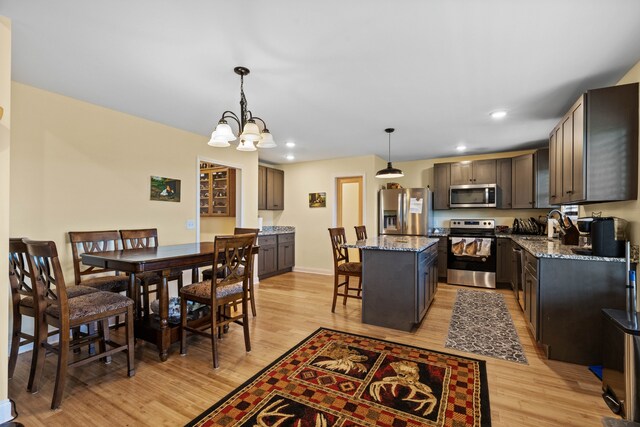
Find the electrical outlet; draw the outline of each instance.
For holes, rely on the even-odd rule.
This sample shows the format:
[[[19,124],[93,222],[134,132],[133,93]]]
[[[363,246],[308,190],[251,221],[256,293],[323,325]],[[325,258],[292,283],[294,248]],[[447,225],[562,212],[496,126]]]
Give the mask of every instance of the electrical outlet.
[[[195,220],[191,219],[188,219],[186,222],[186,229],[190,230],[195,229]]]

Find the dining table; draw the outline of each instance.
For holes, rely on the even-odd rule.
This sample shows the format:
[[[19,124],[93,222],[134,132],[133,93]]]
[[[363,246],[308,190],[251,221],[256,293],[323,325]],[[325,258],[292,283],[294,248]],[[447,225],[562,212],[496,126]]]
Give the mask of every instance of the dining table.
[[[169,245],[145,248],[88,253],[81,254],[82,263],[89,266],[95,266],[129,274],[129,284],[128,295],[137,302],[136,292],[140,291],[136,288],[136,275],[149,272],[157,273],[161,278],[158,288],[159,311],[157,319],[154,315],[142,318],[137,306],[135,324],[134,328],[136,337],[157,345],[161,362],[167,360],[169,348],[171,344],[178,341],[180,337],[180,325],[169,323],[169,311],[168,278],[172,271],[192,269],[192,283],[198,282],[198,267],[212,266],[215,251],[213,242],[193,243]],[[260,248],[255,244],[251,255],[256,255]],[[204,322],[208,319],[198,319]]]

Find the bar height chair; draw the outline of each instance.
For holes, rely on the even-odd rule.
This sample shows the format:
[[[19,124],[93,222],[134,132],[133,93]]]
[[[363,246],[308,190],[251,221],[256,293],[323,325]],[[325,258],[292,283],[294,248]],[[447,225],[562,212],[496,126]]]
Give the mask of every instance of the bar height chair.
[[[38,334],[34,348],[35,368],[33,388],[37,390],[44,369],[46,349],[56,353],[58,357],[55,383],[51,409],[57,409],[62,401],[68,367],[79,366],[100,359],[107,360],[112,354],[123,351],[127,352],[128,377],[135,375],[134,359],[133,310],[134,303],[130,298],[113,292],[97,291],[72,298],[69,297],[55,243],[51,241],[40,241],[24,240],[27,248],[30,270],[35,282],[35,295],[40,307],[45,307],[43,315],[39,316]],[[116,316],[125,316],[126,344],[122,345],[110,340],[109,333],[109,319]],[[69,351],[97,341],[99,351],[82,358],[69,359]],[[72,330],[94,322],[98,323],[98,335],[70,337]],[[47,330],[50,325],[59,330],[59,343],[50,345],[47,340]]]
[[[150,304],[150,293],[157,292],[159,283],[161,283],[162,277],[155,272],[145,272],[147,273],[136,274],[136,281],[142,288],[142,293],[137,285],[135,290],[135,299],[138,307],[142,306],[142,310],[145,318],[148,319],[150,314],[149,308]],[[120,230],[120,235],[122,239],[124,250],[131,250],[156,247],[159,245],[157,229],[153,228],[151,229]],[[178,293],[183,285],[183,279],[182,270],[172,270],[167,281],[177,281],[178,285]]]
[[[252,250],[255,239],[254,233],[229,236],[216,236],[214,243],[214,251],[213,264],[215,271],[212,275],[212,279],[184,286],[180,291],[181,317],[181,355],[187,355],[187,332],[195,333],[211,338],[214,369],[219,366],[217,340],[216,333],[231,323],[242,324],[246,351],[251,351],[248,323],[248,297],[249,275],[252,270],[253,258]],[[187,301],[192,301],[211,306],[210,324],[192,325],[188,322]],[[234,315],[228,310],[228,306],[240,303],[242,308],[241,312]],[[210,328],[210,333],[206,332]]]
[[[248,298],[250,302],[251,306],[252,316],[256,318],[256,310],[254,294],[253,279],[253,271],[249,271],[249,277]],[[236,227],[234,230],[234,235],[245,234],[253,234],[255,237],[253,244],[255,246],[257,238],[259,232],[259,228],[244,228]],[[203,280],[211,280],[213,273],[213,268],[209,268],[202,271]]]
[[[361,262],[350,262],[348,249],[341,246],[346,242],[345,229],[342,227],[328,229],[330,235],[332,246],[332,251],[334,262],[334,287],[332,309],[334,313],[338,295],[343,297],[343,305],[346,305],[347,298],[362,299],[361,293],[362,289],[362,266]],[[358,283],[357,287],[350,286],[350,277],[354,277],[358,279]],[[340,283],[340,276],[344,276],[344,281]],[[353,290],[355,294],[350,293]],[[342,287],[342,294],[340,291]]]

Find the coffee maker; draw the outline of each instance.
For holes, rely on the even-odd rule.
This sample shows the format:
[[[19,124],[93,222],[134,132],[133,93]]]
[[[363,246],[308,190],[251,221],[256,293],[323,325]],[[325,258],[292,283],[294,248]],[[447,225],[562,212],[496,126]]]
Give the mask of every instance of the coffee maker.
[[[594,218],[591,225],[591,234],[592,252],[594,256],[611,257],[625,257],[625,248],[627,221],[623,219],[614,217],[603,217],[601,218]]]
[[[577,226],[579,233],[579,240],[578,244],[581,249],[588,250],[592,250],[591,237],[591,228],[594,217],[581,217],[577,219]]]

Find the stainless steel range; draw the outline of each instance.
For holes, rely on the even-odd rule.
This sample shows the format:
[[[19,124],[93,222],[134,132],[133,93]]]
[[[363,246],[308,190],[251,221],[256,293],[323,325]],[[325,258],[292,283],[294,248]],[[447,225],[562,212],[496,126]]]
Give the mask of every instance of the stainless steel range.
[[[495,288],[496,262],[497,254],[495,230],[495,219],[452,219],[450,223],[450,231],[448,239],[447,274],[447,283],[490,288]]]

